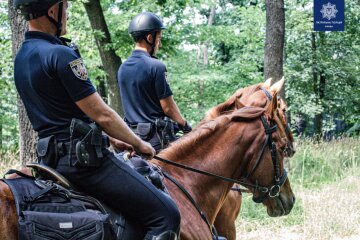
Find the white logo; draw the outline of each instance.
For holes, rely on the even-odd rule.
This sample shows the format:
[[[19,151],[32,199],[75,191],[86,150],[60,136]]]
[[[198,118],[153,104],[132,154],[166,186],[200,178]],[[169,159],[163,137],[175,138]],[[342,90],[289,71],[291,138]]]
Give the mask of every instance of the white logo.
[[[60,222],[59,224],[59,228],[62,229],[69,229],[73,228],[73,226],[72,222]]]
[[[336,18],[336,14],[338,11],[335,4],[331,4],[330,2],[326,3],[328,4],[322,5],[322,8],[320,12],[322,13],[322,17],[327,19],[330,20],[333,18]]]

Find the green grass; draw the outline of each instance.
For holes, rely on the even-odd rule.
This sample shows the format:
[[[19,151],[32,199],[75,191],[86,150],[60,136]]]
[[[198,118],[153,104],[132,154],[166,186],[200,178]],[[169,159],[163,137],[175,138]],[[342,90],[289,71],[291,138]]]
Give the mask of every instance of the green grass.
[[[237,220],[237,231],[238,239],[327,239],[360,239],[360,138],[344,138],[333,141],[316,143],[308,139],[297,139],[297,152],[290,160],[290,168],[289,177],[293,191],[296,196],[296,203],[290,215],[278,218],[271,218],[267,215],[265,207],[252,201],[250,194],[244,197],[240,215]]]

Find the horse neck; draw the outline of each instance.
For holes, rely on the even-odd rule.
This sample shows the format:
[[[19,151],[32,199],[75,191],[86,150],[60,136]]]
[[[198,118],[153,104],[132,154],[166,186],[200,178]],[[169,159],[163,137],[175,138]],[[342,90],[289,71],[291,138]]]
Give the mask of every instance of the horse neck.
[[[188,134],[184,139],[180,139],[168,148],[159,154],[163,158],[202,170],[217,174],[224,177],[238,179],[242,174],[242,170],[252,157],[248,152],[249,147],[259,133],[249,135],[250,124],[243,124],[237,123],[235,138],[231,133],[231,129],[227,129],[226,133],[220,129],[200,138],[200,131],[195,131]],[[213,222],[217,213],[220,209],[233,183],[226,182],[219,179],[207,176],[172,166],[159,163],[163,169],[175,178],[191,195],[212,222]]]

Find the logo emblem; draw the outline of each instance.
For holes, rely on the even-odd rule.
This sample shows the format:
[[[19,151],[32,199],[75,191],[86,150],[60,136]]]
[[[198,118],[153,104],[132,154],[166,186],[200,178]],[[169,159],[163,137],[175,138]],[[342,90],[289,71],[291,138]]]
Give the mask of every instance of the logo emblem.
[[[327,4],[322,5],[322,8],[320,12],[322,13],[322,17],[327,19],[330,20],[333,18],[336,18],[336,15],[338,11],[335,4],[331,4],[329,1]]]
[[[85,65],[82,59],[80,58],[69,63],[70,66],[72,71],[76,77],[82,80],[86,81],[88,78],[88,73]]]

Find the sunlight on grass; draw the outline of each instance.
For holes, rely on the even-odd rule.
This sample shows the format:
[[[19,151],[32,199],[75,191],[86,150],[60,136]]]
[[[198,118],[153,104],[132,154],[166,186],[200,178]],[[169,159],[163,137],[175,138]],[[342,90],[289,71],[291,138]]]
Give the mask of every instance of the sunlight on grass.
[[[315,143],[309,140],[301,140],[302,143],[298,145],[297,153],[290,161],[291,170],[289,176],[293,191],[296,196],[296,203],[291,213],[287,216],[276,218],[271,218],[267,215],[265,206],[253,202],[250,195],[245,195],[240,215],[237,220],[237,239],[278,239],[360,239],[360,143],[359,139],[349,138],[344,138],[339,140],[329,142]]]

